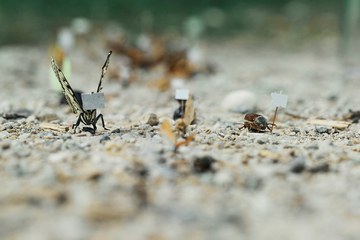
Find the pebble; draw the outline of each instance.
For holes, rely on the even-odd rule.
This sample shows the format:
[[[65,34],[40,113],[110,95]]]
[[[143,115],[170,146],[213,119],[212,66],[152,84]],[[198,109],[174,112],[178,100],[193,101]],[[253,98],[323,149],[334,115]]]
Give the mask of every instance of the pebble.
[[[244,113],[255,110],[256,105],[256,97],[254,93],[250,91],[246,90],[238,90],[229,93],[225,96],[221,104],[222,108],[227,111],[240,113]]]
[[[292,127],[292,132],[296,133],[300,133],[301,132],[299,128],[295,127],[293,129]]]
[[[269,138],[267,137],[260,137],[262,138],[258,138],[256,141],[256,143],[261,144],[265,144],[269,143]]]
[[[121,129],[119,128],[116,129],[111,131],[111,133],[121,133]]]
[[[111,138],[107,135],[103,135],[105,136],[102,136],[99,142],[101,143],[105,143],[105,142],[110,140]]]
[[[319,148],[318,144],[311,144],[306,146],[305,145],[305,149],[312,150],[318,150]]]
[[[213,170],[212,166],[215,161],[216,163],[216,161],[213,157],[209,156],[204,156],[202,157],[197,157],[193,162],[193,170],[197,173],[203,173],[211,171],[213,171]]]
[[[326,133],[330,133],[331,129],[331,128],[324,126],[316,126],[315,129],[317,133],[322,134]]]
[[[324,163],[317,165],[309,168],[308,171],[311,173],[321,173],[328,172],[330,171],[330,167],[328,163]]]
[[[159,120],[156,114],[152,113],[151,112],[148,116],[148,119],[146,123],[150,125],[151,126],[155,126],[159,124]]]
[[[218,138],[218,135],[214,133],[210,134],[203,139],[205,140],[207,144],[211,145],[215,143]]]
[[[0,141],[0,149],[2,150],[6,150],[10,149],[11,145],[11,142],[7,141],[9,140],[3,141],[4,140]]]
[[[290,162],[290,165],[289,170],[294,173],[301,173],[305,170],[306,166],[306,162],[305,162],[304,158],[300,157],[298,157],[294,159]]]
[[[159,124],[159,119],[155,113],[148,113],[144,114],[141,118],[141,122],[144,124],[147,124],[151,126],[155,126]]]

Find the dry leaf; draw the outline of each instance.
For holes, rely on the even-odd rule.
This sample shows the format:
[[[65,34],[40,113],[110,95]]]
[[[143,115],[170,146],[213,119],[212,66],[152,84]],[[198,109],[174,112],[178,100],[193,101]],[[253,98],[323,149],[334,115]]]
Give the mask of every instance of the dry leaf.
[[[165,119],[162,123],[160,129],[162,134],[168,138],[174,146],[175,144],[176,146],[176,136],[172,130],[171,124],[169,120],[167,119]]]
[[[190,142],[194,140],[195,136],[195,134],[194,134],[192,135],[191,135],[184,140],[179,142],[175,145],[175,148],[179,148],[181,146],[186,145]]]
[[[195,110],[193,102],[193,99],[191,95],[189,95],[189,97],[186,103],[185,109],[184,120],[185,123],[187,127],[188,126],[195,120]]]

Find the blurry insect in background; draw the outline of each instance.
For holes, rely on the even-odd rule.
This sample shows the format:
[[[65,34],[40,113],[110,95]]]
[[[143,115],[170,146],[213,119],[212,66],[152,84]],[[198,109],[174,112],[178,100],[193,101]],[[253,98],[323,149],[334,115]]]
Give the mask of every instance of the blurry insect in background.
[[[182,103],[180,107],[175,111],[174,115],[174,119],[175,121],[175,117],[179,116],[179,117],[176,121],[176,129],[182,133],[182,135],[185,135],[188,126],[189,126],[195,121],[196,115],[192,97],[190,94],[188,100],[184,101],[181,101]]]
[[[244,119],[245,121],[240,128],[241,131],[243,128],[247,128],[250,131],[261,132],[265,132],[267,129],[271,131],[271,128],[269,127],[275,126],[275,124],[269,123],[268,123],[266,118],[263,116],[259,114],[253,113],[249,113],[245,115]]]
[[[56,44],[49,48],[49,52],[56,62],[59,67],[60,68],[61,68],[63,73],[69,78],[71,78],[71,62],[64,50],[60,45]],[[59,104],[63,105],[67,104],[67,100],[63,94],[59,92],[62,92],[62,86],[58,84],[58,80],[56,76],[56,75],[53,74],[53,70],[50,66],[50,80],[51,88],[55,91],[62,95],[60,95],[60,99]],[[81,99],[81,95],[83,92],[79,90],[75,89],[73,89],[74,92],[77,97]]]
[[[74,133],[76,132],[76,128],[80,125],[80,121],[81,122],[86,125],[93,125],[93,134],[95,134],[97,121],[101,118],[103,129],[108,130],[105,126],[104,120],[102,114],[96,115],[96,109],[84,110],[81,96],[80,96],[74,92],[69,83],[66,79],[61,69],[57,65],[53,57],[51,63],[54,72],[62,87],[65,98],[75,114],[80,114],[76,122],[72,127],[74,129]],[[113,51],[110,51],[103,66],[99,83],[96,92],[99,93],[102,88],[102,81],[106,73],[110,61],[110,57]]]
[[[185,112],[185,107],[187,100],[178,100],[180,106],[175,110],[173,116],[173,120],[175,120],[175,121],[180,118],[184,118]]]
[[[176,152],[179,147],[185,145],[194,140],[195,136],[194,134],[189,136],[183,140],[182,141],[178,141],[176,135],[172,129],[172,128],[171,124],[169,120],[165,119],[162,123],[160,129],[162,134],[169,139],[169,141],[173,144],[174,148],[174,152]]]

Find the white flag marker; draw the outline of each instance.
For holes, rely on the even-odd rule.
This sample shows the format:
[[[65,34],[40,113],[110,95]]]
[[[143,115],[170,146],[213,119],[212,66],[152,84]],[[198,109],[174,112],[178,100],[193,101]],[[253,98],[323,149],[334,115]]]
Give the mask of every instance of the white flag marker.
[[[177,100],[188,100],[189,96],[189,90],[187,89],[176,89],[175,98]]]
[[[284,94],[283,95],[281,91],[278,93],[271,93],[272,102],[272,106],[275,107],[275,112],[272,125],[271,130],[270,132],[272,133],[274,127],[277,114],[278,110],[279,107],[286,108],[287,104],[288,96]]]
[[[287,104],[288,96],[281,93],[281,92],[279,93],[271,93],[272,102],[272,106],[276,108],[277,107],[279,107],[286,108]]]
[[[105,100],[104,97],[104,93],[91,93],[89,94],[82,94],[81,96],[84,110],[90,110],[104,108],[105,104],[104,105]]]

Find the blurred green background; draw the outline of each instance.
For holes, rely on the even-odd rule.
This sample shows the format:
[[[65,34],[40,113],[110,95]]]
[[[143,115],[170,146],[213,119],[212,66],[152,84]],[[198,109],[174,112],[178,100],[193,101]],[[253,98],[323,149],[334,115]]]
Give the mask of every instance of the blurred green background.
[[[32,0],[24,1],[0,0],[0,45],[13,44],[34,44],[49,41],[60,27],[67,25],[76,17],[85,17],[97,25],[112,23],[118,24],[128,31],[135,33],[146,31],[160,33],[169,31],[187,35],[190,28],[194,28],[201,33],[202,38],[216,38],[229,37],[240,34],[248,34],[264,38],[270,38],[279,36],[283,34],[294,33],[301,37],[312,37],[325,34],[332,34],[338,31],[344,12],[344,0],[299,0],[295,1],[281,0],[249,0],[245,1],[235,0],[183,0],[179,1],[159,0],[114,0],[110,1],[84,0],[61,1],[57,0]]]

